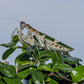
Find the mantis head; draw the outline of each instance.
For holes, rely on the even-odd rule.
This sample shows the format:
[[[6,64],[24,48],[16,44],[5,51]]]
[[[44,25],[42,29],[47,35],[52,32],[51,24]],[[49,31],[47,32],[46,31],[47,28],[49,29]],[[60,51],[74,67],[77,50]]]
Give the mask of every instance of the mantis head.
[[[22,22],[21,20],[20,25],[21,30],[23,30],[26,25],[26,24],[23,20]]]

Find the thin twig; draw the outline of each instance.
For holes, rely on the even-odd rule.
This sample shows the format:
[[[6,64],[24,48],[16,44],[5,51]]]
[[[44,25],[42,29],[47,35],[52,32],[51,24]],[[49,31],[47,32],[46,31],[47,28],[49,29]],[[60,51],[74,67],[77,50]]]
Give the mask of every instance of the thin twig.
[[[71,82],[73,81],[68,78],[58,75],[58,74],[51,73],[47,76],[56,76],[66,80],[70,82]]]
[[[32,56],[35,61],[36,64],[37,62],[37,61],[32,53]]]

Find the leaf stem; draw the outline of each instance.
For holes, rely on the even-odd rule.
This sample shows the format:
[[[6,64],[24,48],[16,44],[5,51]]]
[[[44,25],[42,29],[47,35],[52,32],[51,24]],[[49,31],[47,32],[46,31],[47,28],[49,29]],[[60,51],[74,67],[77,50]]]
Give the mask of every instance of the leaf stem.
[[[12,48],[16,48],[14,49],[18,48],[21,49],[25,49],[26,51],[27,47],[15,46],[7,46],[3,44],[0,44],[0,46],[6,47],[9,48],[9,47]]]
[[[66,80],[70,82],[71,82],[73,81],[68,78],[58,75],[58,74],[51,73],[47,76],[56,76]]]

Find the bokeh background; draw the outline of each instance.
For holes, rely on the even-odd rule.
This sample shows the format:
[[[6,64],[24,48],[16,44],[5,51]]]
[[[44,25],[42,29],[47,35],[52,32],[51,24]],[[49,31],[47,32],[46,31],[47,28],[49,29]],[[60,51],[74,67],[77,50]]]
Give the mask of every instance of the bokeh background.
[[[81,63],[84,65],[84,31],[84,0],[0,0],[0,44],[3,43],[8,43],[10,40],[11,34],[15,28],[20,28],[20,21],[24,21],[29,24],[36,29],[64,43],[74,48],[75,49],[74,51],[70,53],[73,57],[77,57],[82,58],[83,61]],[[9,61],[9,63],[14,65],[14,61],[15,57],[21,53],[21,50],[17,50],[5,61]],[[0,61],[2,61],[2,55],[6,49],[7,48],[1,47],[0,48]],[[25,30],[24,30],[25,32],[27,31]]]

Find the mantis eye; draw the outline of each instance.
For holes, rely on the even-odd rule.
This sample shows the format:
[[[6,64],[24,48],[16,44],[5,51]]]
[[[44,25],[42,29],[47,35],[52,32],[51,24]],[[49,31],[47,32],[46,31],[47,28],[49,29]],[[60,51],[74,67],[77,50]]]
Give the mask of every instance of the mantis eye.
[[[20,22],[20,27],[22,31],[25,26],[25,22],[21,21],[23,22]]]

